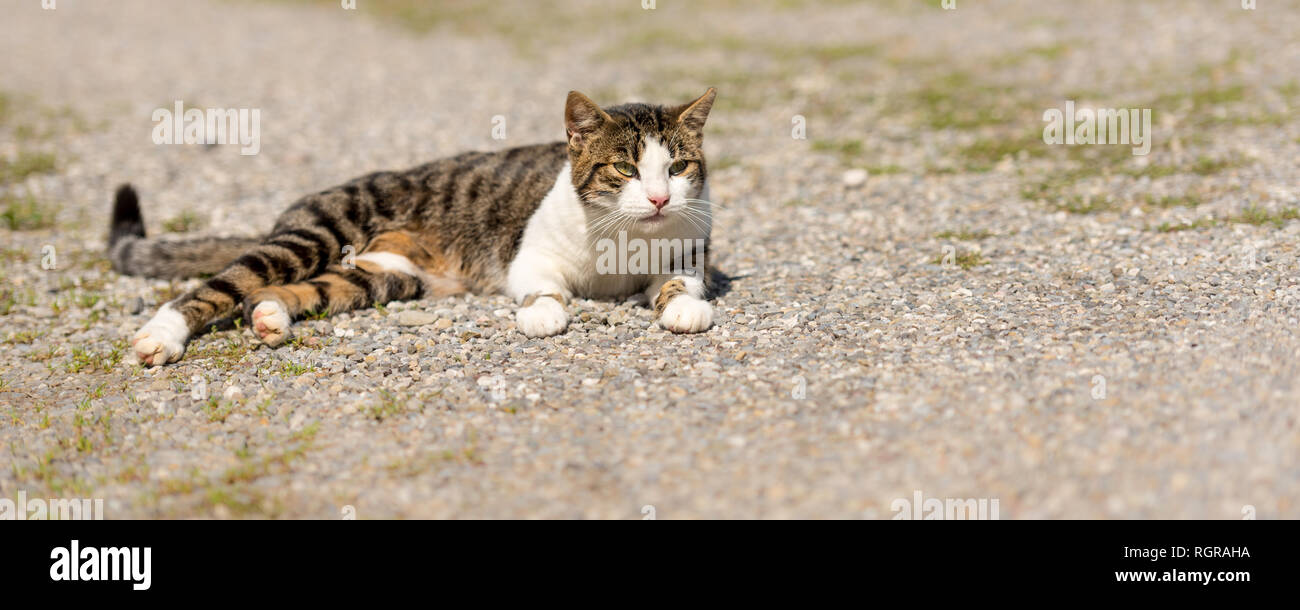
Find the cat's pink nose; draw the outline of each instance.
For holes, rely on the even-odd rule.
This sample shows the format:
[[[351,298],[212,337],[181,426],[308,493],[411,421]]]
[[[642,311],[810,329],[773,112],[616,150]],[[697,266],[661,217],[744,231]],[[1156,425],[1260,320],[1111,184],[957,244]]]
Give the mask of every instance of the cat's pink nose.
[[[669,202],[670,195],[666,194],[661,196],[653,195],[647,195],[649,201],[658,209],[662,209]]]

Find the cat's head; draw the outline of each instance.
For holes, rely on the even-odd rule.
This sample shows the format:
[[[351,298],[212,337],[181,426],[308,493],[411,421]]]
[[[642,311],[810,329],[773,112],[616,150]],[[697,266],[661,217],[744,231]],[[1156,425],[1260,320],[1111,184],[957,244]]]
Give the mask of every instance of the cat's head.
[[[603,109],[579,92],[569,92],[565,115],[573,184],[581,200],[589,206],[598,206],[607,213],[619,213],[644,229],[691,214],[689,207],[697,205],[705,185],[706,169],[702,146],[702,130],[715,97],[715,90],[711,88],[700,97],[685,104],[670,107],[637,103],[621,105]]]

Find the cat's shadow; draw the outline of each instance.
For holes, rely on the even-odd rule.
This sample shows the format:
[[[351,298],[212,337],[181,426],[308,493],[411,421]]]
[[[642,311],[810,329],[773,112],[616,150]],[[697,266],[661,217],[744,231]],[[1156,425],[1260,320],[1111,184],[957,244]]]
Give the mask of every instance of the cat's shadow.
[[[730,276],[716,267],[709,267],[707,271],[709,275],[708,281],[710,288],[708,297],[712,299],[725,296],[730,290],[733,282],[742,278],[745,276]]]
[[[733,282],[748,276],[730,276],[716,267],[708,267],[710,290],[708,296],[709,300],[722,297],[729,293]],[[203,334],[235,330],[245,327],[241,315],[239,326],[235,321],[237,317],[233,316],[217,320],[207,325],[207,331]],[[295,320],[300,323],[303,320]]]

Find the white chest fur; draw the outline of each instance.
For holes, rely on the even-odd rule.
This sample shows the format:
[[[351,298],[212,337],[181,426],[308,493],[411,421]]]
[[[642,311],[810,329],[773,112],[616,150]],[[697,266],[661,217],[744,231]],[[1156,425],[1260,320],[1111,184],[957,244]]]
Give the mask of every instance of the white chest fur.
[[[597,244],[601,238],[615,239],[620,229],[626,232],[626,238],[647,240],[662,239],[695,240],[708,238],[708,227],[679,218],[671,218],[654,227],[653,233],[617,221],[609,222],[602,217],[604,212],[591,209],[580,201],[571,181],[571,168],[567,163],[558,175],[555,183],[527,224],[518,253],[510,265],[507,280],[507,294],[517,301],[532,293],[555,293],[591,298],[614,298],[628,296],[644,289],[652,278],[646,274],[623,274],[602,272],[598,265],[599,255]],[[707,200],[707,187],[700,197]]]

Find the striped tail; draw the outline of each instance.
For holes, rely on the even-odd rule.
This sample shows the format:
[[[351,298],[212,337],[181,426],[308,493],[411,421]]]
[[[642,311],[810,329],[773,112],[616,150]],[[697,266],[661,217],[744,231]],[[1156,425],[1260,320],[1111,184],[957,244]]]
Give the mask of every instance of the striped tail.
[[[167,279],[178,279],[215,274],[260,243],[260,238],[232,238],[204,237],[181,240],[147,239],[137,193],[129,184],[124,184],[116,191],[108,240],[108,256],[115,271],[122,274]]]

